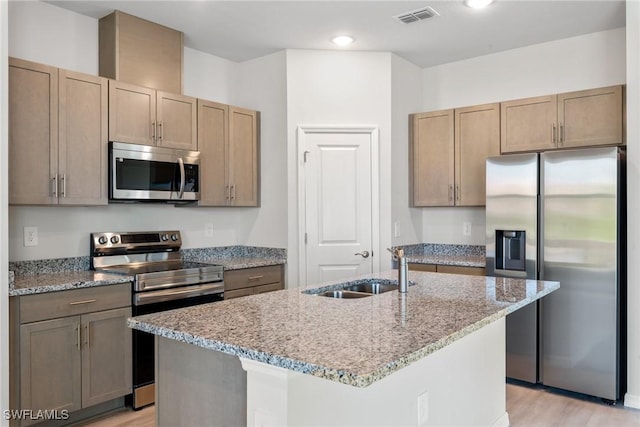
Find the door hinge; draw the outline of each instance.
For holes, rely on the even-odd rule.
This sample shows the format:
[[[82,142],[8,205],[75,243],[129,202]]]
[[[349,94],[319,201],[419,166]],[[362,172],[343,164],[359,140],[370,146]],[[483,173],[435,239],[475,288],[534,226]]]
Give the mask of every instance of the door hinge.
[[[308,240],[308,235],[305,231],[304,238],[304,243],[307,244]]]
[[[303,156],[304,163],[308,162],[307,161],[307,157],[309,153],[310,155],[310,152],[308,151],[304,151]]]

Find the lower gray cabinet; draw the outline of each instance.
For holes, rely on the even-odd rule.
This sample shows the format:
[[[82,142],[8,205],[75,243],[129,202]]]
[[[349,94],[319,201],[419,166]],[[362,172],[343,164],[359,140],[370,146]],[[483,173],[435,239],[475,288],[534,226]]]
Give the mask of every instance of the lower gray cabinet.
[[[13,297],[10,307],[12,324],[11,339],[12,346],[11,369],[11,408],[36,411],[42,410],[72,413],[132,393],[132,338],[131,329],[126,326],[126,319],[131,316],[130,297],[130,284],[104,287],[92,295],[90,288],[29,296]],[[44,312],[35,309],[47,299],[60,307],[59,318],[41,320],[33,313]],[[29,425],[40,421],[25,419],[20,422],[13,420],[12,425]],[[44,318],[52,315],[43,314]]]

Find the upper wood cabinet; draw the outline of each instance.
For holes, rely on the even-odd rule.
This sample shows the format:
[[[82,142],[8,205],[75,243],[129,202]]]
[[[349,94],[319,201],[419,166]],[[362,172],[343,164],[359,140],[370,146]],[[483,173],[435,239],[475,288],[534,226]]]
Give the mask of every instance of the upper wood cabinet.
[[[259,206],[260,183],[259,166],[259,112],[198,99],[198,145],[200,153],[200,170],[201,184],[199,205],[204,206]]]
[[[90,205],[107,204],[107,79],[64,70],[10,57],[9,66],[9,203],[34,205],[59,204]]]
[[[410,115],[410,180],[411,204],[416,207],[427,206],[448,206],[454,204],[454,182],[455,178],[454,159],[454,110],[446,110]]]
[[[459,206],[484,206],[486,198],[486,159],[491,156],[496,156],[500,154],[500,108],[499,103],[481,105],[455,109],[455,171],[456,177],[455,204]]]
[[[485,204],[485,165],[487,156],[499,155],[499,136],[500,124],[499,104],[495,103],[470,107],[415,114],[411,116],[410,133],[410,162],[412,206],[481,206]]]
[[[570,148],[601,145],[622,144],[624,140],[624,103],[622,85],[553,95],[501,102],[501,153],[548,150],[560,148]]]
[[[172,93],[182,93],[183,55],[183,33],[172,29],[119,11],[115,11],[99,20],[99,72],[101,76]]]
[[[158,91],[152,89],[118,81],[109,80],[109,140],[136,144],[149,145],[190,150],[198,150],[197,125],[197,99],[187,96]]]

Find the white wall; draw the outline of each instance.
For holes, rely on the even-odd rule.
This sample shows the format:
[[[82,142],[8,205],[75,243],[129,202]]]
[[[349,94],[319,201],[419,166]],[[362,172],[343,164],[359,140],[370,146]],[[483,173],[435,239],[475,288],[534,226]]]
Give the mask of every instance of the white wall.
[[[68,11],[61,8],[37,1],[10,1],[8,6],[9,14],[9,55],[20,58],[75,71],[93,74],[98,74],[98,20]]]
[[[243,224],[248,228],[246,244],[256,246],[266,246],[287,247],[287,241],[287,157],[287,146],[286,51],[281,52],[238,64],[238,79],[241,83],[236,88],[235,104],[261,112],[261,208],[252,210],[252,222]]]
[[[245,244],[284,247],[286,243],[286,216],[273,203],[281,203],[286,197],[285,143],[284,118],[284,64],[284,52],[279,60],[267,59],[253,61],[242,65],[227,60],[186,48],[184,54],[184,92],[189,95],[250,108],[265,107],[262,134],[264,208],[176,208],[165,205],[113,205],[98,207],[9,207],[9,257],[11,261],[89,255],[89,232],[108,230],[144,230],[177,229],[182,231],[184,248]],[[98,66],[98,21],[42,2],[9,2],[9,55],[96,75]],[[39,234],[39,247],[24,247],[22,243],[22,230],[24,226],[37,226]],[[206,223],[214,223],[214,237],[205,237],[204,228]],[[279,171],[271,171],[270,166],[280,154],[282,156]],[[273,82],[266,80],[275,75],[281,76]],[[244,84],[243,77],[250,79]]]
[[[394,54],[391,57],[391,99],[392,130],[391,149],[392,172],[391,177],[391,229],[393,246],[422,242],[423,231],[422,208],[409,208],[409,169],[408,165],[409,151],[409,136],[408,115],[422,110],[422,70],[415,65]],[[394,226],[397,222],[399,236],[396,236]]]
[[[8,118],[8,98],[7,94],[8,86],[8,11],[7,2],[0,0],[0,236],[6,236],[8,228]],[[9,356],[8,345],[9,339],[8,324],[8,243],[6,238],[0,238],[0,409],[9,409]],[[4,427],[9,425],[8,421],[3,416],[0,420],[0,426]]]
[[[627,229],[628,271],[627,285],[628,289],[628,316],[627,321],[628,327],[627,376],[628,384],[625,399],[625,405],[640,409],[640,309],[640,265],[638,261],[640,257],[640,224],[637,214],[640,210],[640,143],[640,73],[640,4],[636,1],[628,1],[626,9],[627,36],[626,40],[627,46],[627,135],[628,142],[627,155],[627,167],[628,225]]]
[[[379,127],[380,149],[380,244],[383,249],[391,244],[390,222],[391,218],[391,185],[390,181],[391,167],[391,57],[390,53],[329,51],[287,50],[287,87],[288,155],[289,184],[288,189],[288,258],[289,278],[295,278],[298,274],[298,246],[297,147],[296,130],[299,125],[373,125]],[[391,265],[387,251],[378,251],[381,257],[380,265],[385,266]]]
[[[423,99],[422,112],[473,105],[626,83],[625,58],[625,28],[620,28],[526,47],[428,68],[423,70]],[[485,223],[484,208],[424,208],[423,242],[485,245]],[[472,236],[462,236],[462,224],[467,221],[472,223]]]

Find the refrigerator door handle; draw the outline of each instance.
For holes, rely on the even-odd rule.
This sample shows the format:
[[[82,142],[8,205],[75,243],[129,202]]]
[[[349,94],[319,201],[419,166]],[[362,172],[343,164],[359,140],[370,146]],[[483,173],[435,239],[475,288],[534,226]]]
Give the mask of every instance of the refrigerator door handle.
[[[537,260],[538,276],[538,280],[544,280],[544,216],[544,195],[539,193],[538,198],[538,231]],[[541,185],[540,191],[542,191],[542,187]],[[541,178],[541,183],[542,181],[542,175]]]

